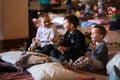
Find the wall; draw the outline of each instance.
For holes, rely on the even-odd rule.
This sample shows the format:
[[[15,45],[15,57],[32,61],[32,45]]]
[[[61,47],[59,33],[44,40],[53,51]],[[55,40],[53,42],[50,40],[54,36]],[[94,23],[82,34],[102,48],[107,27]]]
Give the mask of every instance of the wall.
[[[2,11],[3,5],[2,6],[3,0],[0,0],[0,40],[3,40],[3,20],[2,22],[3,16],[1,15],[3,15]]]
[[[0,40],[16,39],[23,38],[27,38],[28,36],[28,0],[0,0]]]

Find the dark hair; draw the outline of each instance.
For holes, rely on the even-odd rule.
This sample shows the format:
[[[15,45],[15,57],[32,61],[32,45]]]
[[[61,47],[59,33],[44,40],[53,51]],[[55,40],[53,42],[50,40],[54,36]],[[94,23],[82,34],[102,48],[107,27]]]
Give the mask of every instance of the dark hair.
[[[103,35],[103,38],[106,36],[107,32],[104,26],[100,25],[96,25],[92,27],[94,28],[98,28],[99,29],[99,33]]]
[[[69,15],[64,18],[65,21],[65,19],[69,21],[68,22],[73,24],[75,28],[79,25],[79,20],[77,16],[73,15]]]

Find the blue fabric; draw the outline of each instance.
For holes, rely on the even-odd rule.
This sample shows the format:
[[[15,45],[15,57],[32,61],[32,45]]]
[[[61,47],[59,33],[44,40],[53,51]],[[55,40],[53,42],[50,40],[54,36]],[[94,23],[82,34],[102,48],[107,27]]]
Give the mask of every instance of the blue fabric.
[[[66,2],[67,5],[71,5],[72,1],[71,0],[67,0],[67,4]]]
[[[38,0],[38,2],[45,5],[50,3],[50,0]]]
[[[80,26],[83,28],[89,27],[93,25],[94,23],[89,22],[85,21],[84,21],[80,23]]]

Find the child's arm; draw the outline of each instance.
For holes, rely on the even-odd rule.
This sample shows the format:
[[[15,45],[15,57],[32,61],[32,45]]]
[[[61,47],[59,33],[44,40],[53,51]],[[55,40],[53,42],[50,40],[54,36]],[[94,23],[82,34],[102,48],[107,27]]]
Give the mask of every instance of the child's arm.
[[[31,45],[29,46],[34,48],[40,46],[40,42],[35,39],[37,38],[33,38],[32,41]]]
[[[91,50],[96,50],[96,43],[95,45],[96,42],[91,40],[89,47]]]

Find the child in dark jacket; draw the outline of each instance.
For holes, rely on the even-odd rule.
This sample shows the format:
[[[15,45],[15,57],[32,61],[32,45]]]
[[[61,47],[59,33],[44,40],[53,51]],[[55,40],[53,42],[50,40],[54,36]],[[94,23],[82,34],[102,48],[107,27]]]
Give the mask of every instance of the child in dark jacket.
[[[85,51],[85,37],[78,29],[77,31],[77,27],[79,24],[79,19],[74,15],[68,15],[70,16],[66,16],[64,19],[64,21],[63,25],[66,31],[66,32],[63,39],[59,45],[57,49],[53,49],[51,52],[51,56],[61,61],[62,62],[64,62],[66,60],[70,60],[71,58],[74,62],[79,56],[83,56],[83,54]]]

